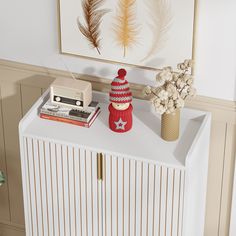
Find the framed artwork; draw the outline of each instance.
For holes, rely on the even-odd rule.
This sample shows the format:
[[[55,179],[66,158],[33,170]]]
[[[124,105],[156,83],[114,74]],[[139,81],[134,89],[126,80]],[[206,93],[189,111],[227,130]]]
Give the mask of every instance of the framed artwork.
[[[194,12],[195,0],[59,0],[59,6],[60,34],[61,53],[75,55],[98,60],[103,60],[109,62],[128,64],[146,68],[160,68],[165,65],[170,65],[174,67],[180,62],[188,58],[192,58],[194,23]]]

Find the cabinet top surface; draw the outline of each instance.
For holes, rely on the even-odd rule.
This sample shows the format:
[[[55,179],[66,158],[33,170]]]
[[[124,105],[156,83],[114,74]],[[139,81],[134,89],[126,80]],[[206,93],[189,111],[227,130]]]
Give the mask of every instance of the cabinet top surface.
[[[180,132],[180,136],[178,140],[173,142],[167,142],[160,138],[161,125],[160,116],[155,113],[147,101],[142,101],[134,98],[133,105],[134,109],[133,116],[133,126],[132,130],[126,133],[115,133],[109,129],[108,120],[109,115],[108,106],[108,96],[100,93],[94,93],[93,100],[101,101],[101,113],[90,128],[86,128],[69,124],[42,119],[38,115],[38,108],[43,102],[48,95],[44,94],[34,105],[22,120],[20,124],[20,133],[25,136],[35,137],[41,139],[46,139],[55,142],[76,145],[117,156],[124,156],[142,160],[147,160],[155,162],[163,163],[170,166],[179,167],[184,167],[188,155],[192,148],[199,148],[196,141],[201,135],[205,122],[209,117],[208,113],[200,111],[188,109],[182,109],[181,113]]]

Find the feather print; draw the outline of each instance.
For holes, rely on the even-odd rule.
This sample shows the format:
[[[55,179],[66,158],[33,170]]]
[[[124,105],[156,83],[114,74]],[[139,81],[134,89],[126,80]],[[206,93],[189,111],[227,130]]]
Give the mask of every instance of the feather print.
[[[145,57],[142,61],[147,59],[152,55],[158,52],[158,50],[162,49],[163,46],[166,40],[166,35],[170,27],[172,19],[172,14],[170,5],[168,1],[169,0],[148,0],[146,2],[151,22],[149,24],[150,29],[153,35],[153,41],[149,50],[148,51],[147,55]]]
[[[126,56],[127,48],[131,46],[137,41],[138,27],[136,23],[135,18],[134,8],[135,6],[136,0],[119,0],[118,14],[116,18],[116,22],[114,26],[116,37],[117,42],[123,47],[123,54],[124,58]]]
[[[101,41],[100,36],[100,26],[102,21],[102,17],[110,10],[104,9],[99,9],[99,7],[103,4],[104,0],[83,0],[82,5],[85,22],[84,26],[80,21],[78,16],[77,21],[78,27],[80,31],[89,42],[89,43],[93,49],[94,47],[100,55],[100,42]]]

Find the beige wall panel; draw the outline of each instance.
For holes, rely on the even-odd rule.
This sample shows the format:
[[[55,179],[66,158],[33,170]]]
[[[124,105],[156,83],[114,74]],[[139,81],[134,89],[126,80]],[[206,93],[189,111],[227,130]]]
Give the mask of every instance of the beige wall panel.
[[[224,150],[225,139],[226,125],[225,123],[217,122],[213,121],[212,124],[210,148],[208,180],[207,199],[205,226],[205,236],[218,236],[219,215],[220,213],[221,189],[222,178]]]
[[[226,137],[225,154],[224,163],[223,178],[223,182],[222,189],[220,219],[219,232],[219,236],[222,236],[229,235],[230,213],[231,213],[232,191],[233,187],[234,169],[235,163],[236,141],[236,125],[228,124],[227,125],[227,132]]]
[[[32,76],[32,72],[28,71],[20,70],[9,70],[9,68],[1,68],[0,75],[1,75],[0,77],[0,81],[3,82],[11,82],[13,83],[18,81],[25,80],[25,78],[27,78],[31,76]]]
[[[214,121],[225,122],[229,123],[236,124],[236,102],[210,98],[208,97],[197,96],[193,99],[187,100],[186,105],[188,107],[201,110],[210,112],[212,113],[212,117]]]
[[[22,189],[21,174],[21,166],[19,150],[18,125],[19,121],[22,116],[21,101],[20,86],[15,84],[9,83],[4,83],[1,87],[2,103],[3,119],[5,139],[5,146],[7,166],[8,176],[9,195],[11,216],[11,222],[20,224],[24,224],[23,203]]]
[[[41,88],[39,89],[44,88],[48,88],[50,84],[54,81],[55,78],[53,77],[37,74],[31,73],[33,74],[29,77],[27,77],[22,80],[18,81],[21,85],[32,86],[30,87]]]
[[[46,93],[47,88],[42,88],[41,91],[41,96],[45,91]]]
[[[37,87],[47,87],[41,82],[44,81],[40,78],[46,79],[43,77],[47,77],[50,78],[49,72],[45,69],[42,68],[42,72],[41,70],[39,74],[34,70],[27,70],[18,68],[14,68],[6,66],[2,66],[1,63],[1,59],[0,62],[0,81],[5,82],[10,82],[14,83],[15,82],[19,82],[24,83],[28,85],[33,85]]]
[[[24,229],[19,228],[14,226],[8,225],[0,224],[0,236],[25,236],[25,232]]]
[[[24,116],[27,112],[35,102],[41,95],[41,88],[29,86],[27,85],[22,84],[24,85],[20,85],[21,91],[21,96],[22,110]]]
[[[20,70],[16,69],[2,68],[0,66],[0,84],[6,82],[4,83],[9,83],[9,82],[13,83],[17,83],[30,86],[41,88],[47,88],[52,82],[52,81],[56,78],[48,75],[47,74],[45,69],[45,75],[44,73],[40,74],[37,74],[36,72],[28,70]]]
[[[10,212],[9,205],[8,190],[8,186],[7,182],[1,186],[0,189],[0,222],[3,221],[10,221]],[[4,138],[3,124],[2,115],[2,108],[1,103],[2,105],[1,96],[1,92],[0,95],[0,170],[3,171],[3,172],[6,177],[7,172],[5,155]]]

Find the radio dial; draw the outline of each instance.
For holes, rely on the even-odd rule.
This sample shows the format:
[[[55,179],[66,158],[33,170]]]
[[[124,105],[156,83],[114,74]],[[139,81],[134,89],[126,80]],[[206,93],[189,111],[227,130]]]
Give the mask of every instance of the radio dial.
[[[81,105],[81,101],[76,101],[76,105],[79,106]]]
[[[61,98],[60,97],[56,97],[56,101],[59,102],[61,101]]]

